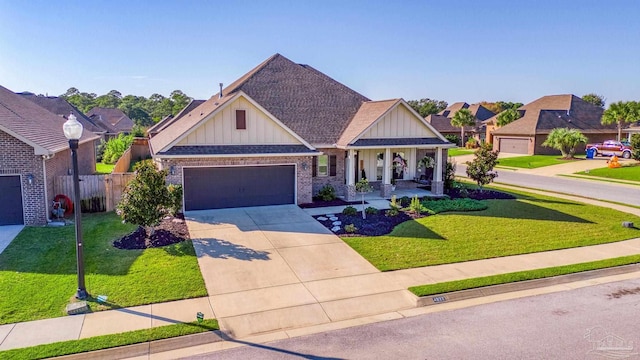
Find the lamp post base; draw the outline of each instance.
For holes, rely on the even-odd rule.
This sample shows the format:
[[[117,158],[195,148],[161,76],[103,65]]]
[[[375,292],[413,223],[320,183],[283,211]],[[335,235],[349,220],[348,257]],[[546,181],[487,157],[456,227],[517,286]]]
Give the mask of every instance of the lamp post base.
[[[75,296],[77,300],[78,299],[81,300],[85,300],[88,296],[88,294],[86,290],[82,289],[78,289]]]

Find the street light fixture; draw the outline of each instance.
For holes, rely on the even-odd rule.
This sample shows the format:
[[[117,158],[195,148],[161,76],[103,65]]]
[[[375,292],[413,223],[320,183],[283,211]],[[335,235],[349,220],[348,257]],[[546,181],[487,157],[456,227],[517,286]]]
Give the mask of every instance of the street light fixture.
[[[82,135],[83,129],[82,125],[73,114],[70,114],[68,119],[63,126],[64,135],[68,140],[71,151],[73,171],[74,195],[76,205],[74,210],[75,218],[76,251],[77,259],[77,269],[78,287],[76,295],[77,299],[82,300],[86,299],[88,294],[85,287],[84,274],[83,251],[81,217],[80,194],[77,153],[79,140]]]

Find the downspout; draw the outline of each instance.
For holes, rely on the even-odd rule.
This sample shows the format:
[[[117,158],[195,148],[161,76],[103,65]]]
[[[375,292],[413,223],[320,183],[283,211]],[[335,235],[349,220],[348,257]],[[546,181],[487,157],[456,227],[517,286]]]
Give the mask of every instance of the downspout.
[[[44,179],[44,199],[45,203],[46,219],[47,223],[51,222],[50,216],[51,212],[50,213],[49,205],[47,189],[47,180],[46,161],[54,157],[56,153],[49,155],[43,155],[42,158],[43,171]]]

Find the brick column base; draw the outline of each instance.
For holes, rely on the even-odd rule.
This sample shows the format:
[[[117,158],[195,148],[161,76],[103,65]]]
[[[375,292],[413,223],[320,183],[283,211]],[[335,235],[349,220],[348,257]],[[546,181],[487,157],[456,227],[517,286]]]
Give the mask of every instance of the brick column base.
[[[444,191],[444,182],[440,181],[433,181],[431,185],[431,192],[435,195],[443,195]]]
[[[390,184],[381,184],[380,187],[380,193],[381,197],[386,198],[390,197],[392,194],[392,185]]]
[[[355,185],[346,185],[345,196],[345,200],[348,201],[355,201],[357,200],[357,196],[356,192]]]

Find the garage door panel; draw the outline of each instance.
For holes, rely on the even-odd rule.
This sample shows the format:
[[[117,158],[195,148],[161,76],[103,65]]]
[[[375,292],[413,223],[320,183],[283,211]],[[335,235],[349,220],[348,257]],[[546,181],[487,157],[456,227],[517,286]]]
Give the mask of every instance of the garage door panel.
[[[529,141],[528,139],[508,138],[500,138],[500,151],[506,153],[528,154],[528,149]]]
[[[24,223],[23,215],[23,210],[22,193],[20,176],[0,176],[0,225],[19,225]]]
[[[184,168],[184,182],[185,210],[194,210],[226,208],[270,205],[291,204],[295,203],[295,165],[278,165],[276,166],[232,167],[191,168]]]

